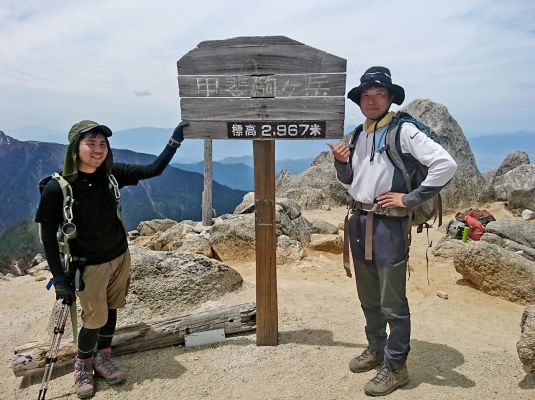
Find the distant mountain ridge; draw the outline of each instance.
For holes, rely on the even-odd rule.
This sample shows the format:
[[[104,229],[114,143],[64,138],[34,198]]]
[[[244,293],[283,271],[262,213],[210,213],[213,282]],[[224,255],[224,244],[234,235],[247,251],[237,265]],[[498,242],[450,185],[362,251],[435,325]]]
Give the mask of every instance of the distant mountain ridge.
[[[252,156],[243,156],[241,157],[228,157],[221,160],[212,162],[212,173],[214,181],[232,188],[247,191],[254,191],[254,160]],[[294,174],[299,174],[311,165],[313,158],[308,159],[288,160],[275,160],[275,176],[278,177],[283,169]],[[172,165],[183,170],[197,172],[204,175],[204,161],[194,163],[173,163]]]

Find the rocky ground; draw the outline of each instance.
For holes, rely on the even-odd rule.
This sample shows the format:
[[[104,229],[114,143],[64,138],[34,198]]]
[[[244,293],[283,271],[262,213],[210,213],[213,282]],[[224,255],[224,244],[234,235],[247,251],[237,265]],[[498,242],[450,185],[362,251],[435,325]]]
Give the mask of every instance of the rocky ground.
[[[98,380],[97,399],[364,399],[363,385],[374,373],[352,374],[347,366],[350,359],[365,348],[364,321],[356,295],[354,280],[346,277],[341,264],[341,255],[308,251],[308,255],[302,262],[278,267],[279,344],[274,347],[256,347],[254,333],[227,338],[225,343],[197,348],[173,347],[118,357],[119,363],[128,371],[129,379],[125,386],[111,387]],[[516,343],[520,336],[520,322],[524,306],[484,294],[470,287],[455,270],[451,259],[430,256],[428,272],[425,264],[426,234],[414,234],[410,265],[412,270],[408,284],[408,295],[413,323],[411,350],[408,363],[411,383],[389,396],[398,399],[535,399],[535,377],[525,375],[516,350]],[[34,340],[44,340],[53,297],[45,290],[43,281],[37,282],[30,275],[1,283],[0,328],[0,399],[36,399],[41,379],[16,378],[11,371],[11,357],[14,346]],[[245,283],[239,291],[202,305],[201,310],[254,301],[255,297],[255,264],[228,263],[242,274]],[[72,389],[72,373],[61,372],[51,381],[47,399],[75,399]],[[337,224],[344,219],[345,208],[338,208],[330,211],[303,211],[308,219],[322,219]],[[512,216],[499,204],[493,204],[488,208],[498,219]],[[435,244],[443,234],[442,230],[432,229],[429,234]],[[437,296],[438,291],[447,292],[447,300]],[[181,315],[185,311],[178,309],[172,315]]]

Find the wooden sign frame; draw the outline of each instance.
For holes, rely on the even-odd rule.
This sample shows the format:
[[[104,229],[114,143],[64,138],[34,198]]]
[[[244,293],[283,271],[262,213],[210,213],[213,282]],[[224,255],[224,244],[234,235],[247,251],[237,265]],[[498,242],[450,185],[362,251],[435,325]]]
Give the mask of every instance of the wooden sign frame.
[[[255,208],[256,212],[255,229],[256,253],[256,345],[276,345],[278,340],[278,318],[276,262],[275,177],[275,140],[333,139],[343,137],[345,102],[346,60],[283,36],[265,37],[242,37],[201,42],[197,47],[182,57],[177,63],[181,118],[190,124],[184,130],[184,138],[205,139],[206,143],[214,139],[253,140]],[[207,156],[205,150],[205,193],[212,193],[206,189],[206,172]],[[210,201],[203,196],[203,204]]]

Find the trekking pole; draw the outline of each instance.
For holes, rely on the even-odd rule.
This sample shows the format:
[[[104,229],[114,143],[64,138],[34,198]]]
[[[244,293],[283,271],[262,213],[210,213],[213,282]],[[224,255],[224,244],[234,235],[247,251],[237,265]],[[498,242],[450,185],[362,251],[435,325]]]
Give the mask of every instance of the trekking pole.
[[[45,400],[46,394],[54,365],[57,360],[57,356],[60,344],[69,313],[69,304],[64,304],[60,311],[57,322],[54,328],[54,334],[50,348],[47,352],[45,370],[43,376],[42,381],[37,400]]]

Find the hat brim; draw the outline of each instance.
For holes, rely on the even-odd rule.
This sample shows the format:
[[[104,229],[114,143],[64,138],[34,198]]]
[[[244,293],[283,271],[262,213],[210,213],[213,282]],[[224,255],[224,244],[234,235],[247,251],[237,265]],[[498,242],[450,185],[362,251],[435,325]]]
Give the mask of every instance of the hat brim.
[[[400,105],[402,104],[405,98],[405,94],[404,90],[401,86],[394,84],[389,84],[374,82],[366,82],[354,88],[349,91],[347,97],[358,105],[360,106],[360,98],[363,91],[370,88],[375,87],[382,87],[386,88],[391,96],[393,96],[393,103]]]

